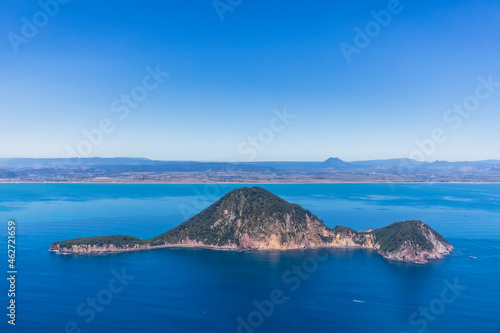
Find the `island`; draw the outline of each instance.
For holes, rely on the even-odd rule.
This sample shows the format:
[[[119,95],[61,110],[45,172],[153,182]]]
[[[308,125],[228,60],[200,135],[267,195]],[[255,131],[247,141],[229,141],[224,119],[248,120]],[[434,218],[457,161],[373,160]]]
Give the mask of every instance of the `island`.
[[[62,254],[100,254],[147,250],[171,247],[196,247],[242,251],[251,250],[282,250],[348,247],[355,248],[374,249],[385,258],[392,260],[420,263],[425,263],[433,259],[441,259],[453,251],[453,247],[443,236],[421,221],[413,220],[393,223],[383,228],[360,231],[341,226],[330,228],[314,214],[299,205],[291,203],[260,187],[244,187],[229,192],[209,207],[176,227],[158,236],[145,240],[136,237],[117,235],[99,237],[79,238],[56,242],[50,246],[50,250]]]

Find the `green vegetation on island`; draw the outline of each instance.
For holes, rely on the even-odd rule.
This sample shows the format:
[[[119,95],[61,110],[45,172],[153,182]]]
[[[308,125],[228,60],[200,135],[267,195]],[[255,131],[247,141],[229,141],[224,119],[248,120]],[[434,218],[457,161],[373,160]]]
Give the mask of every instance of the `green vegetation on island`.
[[[85,245],[94,246],[106,246],[112,245],[116,247],[125,247],[130,246],[141,245],[145,244],[145,241],[139,238],[130,236],[116,235],[112,235],[108,236],[93,237],[83,238],[78,238],[64,241],[56,242],[52,245],[58,245],[63,248],[70,248],[73,246]]]
[[[230,192],[206,209],[178,226],[148,241],[153,245],[180,242],[185,239],[196,240],[208,245],[219,246],[227,246],[233,244],[239,247],[241,238],[244,234],[250,235],[257,233],[265,237],[270,236],[274,233],[279,233],[283,244],[295,238],[298,233],[307,231],[307,216],[323,224],[315,215],[297,204],[292,204],[268,191],[259,187],[245,187]]]
[[[397,222],[383,228],[377,229],[371,232],[375,235],[377,242],[380,246],[380,251],[389,252],[395,251],[401,247],[405,243],[411,244],[415,250],[419,248],[422,250],[432,251],[434,247],[433,243],[424,235],[422,228],[427,231],[431,232],[440,242],[450,245],[450,243],[444,239],[444,237],[426,225],[422,221],[412,220],[411,221]]]

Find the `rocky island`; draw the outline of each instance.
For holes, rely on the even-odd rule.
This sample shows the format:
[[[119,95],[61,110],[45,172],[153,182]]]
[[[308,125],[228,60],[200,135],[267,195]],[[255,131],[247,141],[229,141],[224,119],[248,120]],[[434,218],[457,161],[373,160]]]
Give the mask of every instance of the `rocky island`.
[[[287,201],[260,187],[244,187],[230,192],[206,209],[178,226],[156,237],[146,240],[134,237],[119,235],[73,239],[54,243],[50,246],[50,250],[62,254],[99,254],[146,250],[169,247],[197,247],[234,250],[283,250],[317,248],[351,247],[358,248],[375,249],[386,259],[419,263],[425,263],[432,259],[440,259],[453,251],[453,246],[438,233],[423,222],[414,220],[394,223],[383,228],[360,232],[347,227],[337,226],[332,229],[326,226],[322,220],[305,208]]]

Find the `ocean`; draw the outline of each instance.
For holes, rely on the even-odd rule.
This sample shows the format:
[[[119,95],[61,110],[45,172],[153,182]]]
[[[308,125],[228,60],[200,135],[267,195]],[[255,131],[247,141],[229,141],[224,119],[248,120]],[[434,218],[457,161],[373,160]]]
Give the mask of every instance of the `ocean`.
[[[5,278],[1,284],[3,305],[1,332],[243,332],[247,333],[260,332],[500,332],[500,184],[436,184],[283,184],[259,185],[288,200],[309,209],[329,226],[344,225],[359,230],[382,227],[397,221],[420,219],[450,240],[455,249],[452,255],[425,265],[387,261],[372,250],[352,249],[235,252],[198,249],[170,249],[97,256],[66,256],[49,252],[48,247],[55,241],[88,236],[120,234],[149,238],[172,228],[203,209],[229,191],[245,185],[204,184],[0,184],[0,216],[1,268],[7,278],[7,224],[10,218],[16,220],[16,326],[7,324],[8,290],[10,286]]]

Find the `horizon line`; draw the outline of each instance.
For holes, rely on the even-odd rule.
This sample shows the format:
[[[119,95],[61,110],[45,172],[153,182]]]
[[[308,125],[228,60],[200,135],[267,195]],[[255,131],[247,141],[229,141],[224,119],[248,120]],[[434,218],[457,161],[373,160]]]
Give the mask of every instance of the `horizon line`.
[[[178,162],[201,163],[231,163],[240,164],[263,163],[322,163],[331,159],[349,163],[376,161],[404,160],[409,161],[413,161],[417,163],[423,163],[446,162],[452,163],[471,162],[500,161],[500,159],[490,158],[478,160],[444,160],[420,161],[406,157],[392,158],[379,158],[355,160],[344,160],[338,157],[329,157],[323,160],[266,160],[244,161],[226,161],[218,160],[220,161],[208,160],[169,160],[155,159],[144,157],[117,156],[113,157],[92,156],[90,157],[0,157],[0,159],[41,159],[54,160],[58,159],[60,160],[83,159],[81,160],[90,159],[142,159],[150,161],[165,162]]]

